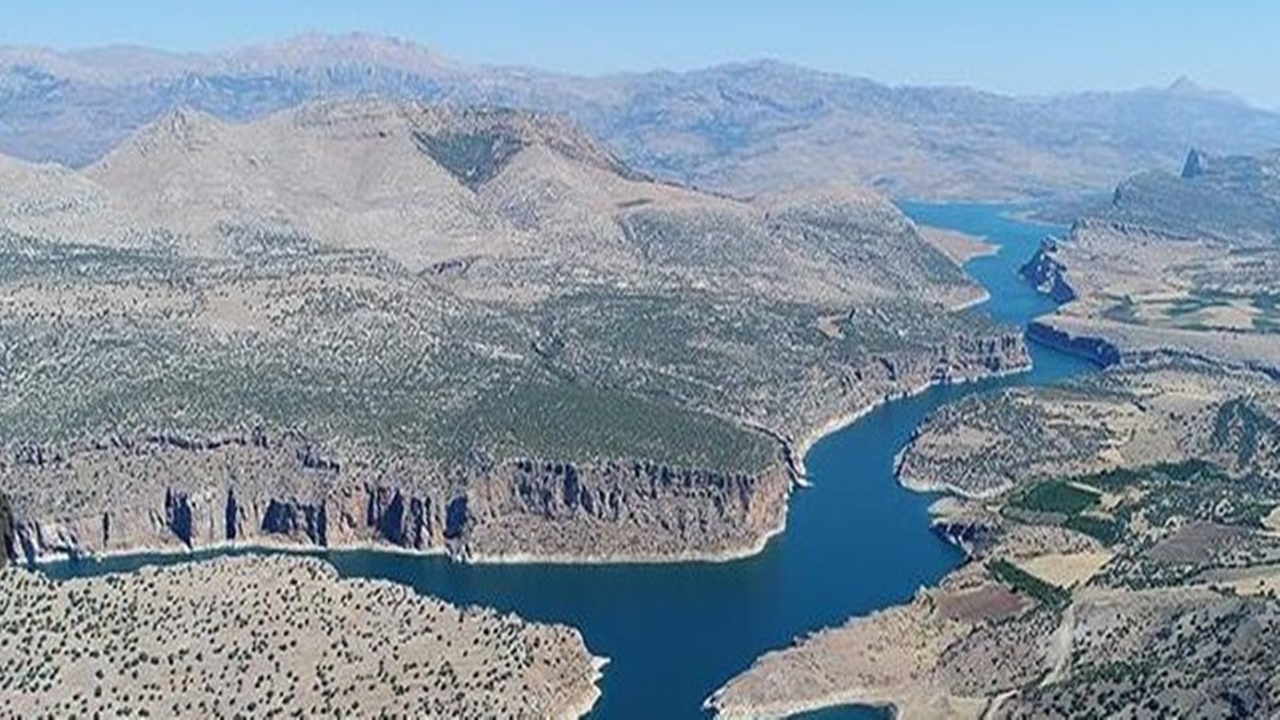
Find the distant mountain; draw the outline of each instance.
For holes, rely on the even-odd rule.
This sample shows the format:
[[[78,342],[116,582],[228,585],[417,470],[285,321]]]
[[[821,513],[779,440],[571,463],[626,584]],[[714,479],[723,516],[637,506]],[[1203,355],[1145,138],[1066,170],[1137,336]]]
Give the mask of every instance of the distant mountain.
[[[135,130],[176,107],[191,107],[225,119],[246,120],[311,101],[363,95],[463,104],[505,105],[567,115],[590,129],[632,167],[685,183],[742,195],[851,180],[900,197],[1001,198],[1067,194],[1109,186],[1143,168],[1174,164],[1190,145],[1219,153],[1252,153],[1280,144],[1280,115],[1254,108],[1227,94],[1205,90],[1183,79],[1166,88],[1033,99],[1016,98],[962,88],[899,87],[767,61],[726,65],[682,73],[664,71],[585,78],[521,68],[473,66],[452,62],[416,44],[365,35],[312,36],[213,55],[170,54],[140,48],[118,47],[62,53],[24,48],[0,49],[0,151],[31,160],[55,160],[77,166],[92,163]]]

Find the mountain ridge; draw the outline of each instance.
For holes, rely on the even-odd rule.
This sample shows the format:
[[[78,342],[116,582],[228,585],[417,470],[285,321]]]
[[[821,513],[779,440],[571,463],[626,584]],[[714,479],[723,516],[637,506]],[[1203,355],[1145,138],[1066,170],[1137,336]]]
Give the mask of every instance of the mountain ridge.
[[[1175,162],[1190,145],[1221,154],[1252,153],[1280,143],[1280,116],[1215,91],[1191,90],[1176,82],[1167,88],[1022,99],[970,88],[895,86],[766,59],[686,71],[653,71],[584,77],[535,69],[458,63],[418,44],[369,35],[311,36],[214,53],[186,55],[132,48],[61,53],[44,49],[0,49],[0,151],[27,159],[60,161],[75,166],[88,165],[140,126],[172,107],[190,105],[226,119],[249,120],[317,100],[369,95],[441,103],[516,107],[565,115],[592,131],[614,153],[639,171],[681,183],[741,195],[853,180],[895,197],[1001,199],[1071,194],[1109,186],[1141,169]]]

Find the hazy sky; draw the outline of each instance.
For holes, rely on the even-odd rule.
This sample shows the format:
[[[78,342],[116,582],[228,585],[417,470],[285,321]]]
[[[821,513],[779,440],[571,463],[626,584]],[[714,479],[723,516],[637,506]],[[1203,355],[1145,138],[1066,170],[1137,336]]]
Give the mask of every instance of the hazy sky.
[[[229,0],[202,2],[185,0],[6,0],[0,15],[0,43],[46,45],[61,48],[124,43],[178,50],[206,50],[285,37],[312,30],[339,32],[358,30],[413,39],[461,61],[528,65],[586,74],[659,68],[685,69],[724,61],[769,57],[894,83],[961,84],[1021,94],[1166,85],[1182,74],[1271,108],[1280,108],[1280,4],[1271,0],[921,0],[772,0]]]

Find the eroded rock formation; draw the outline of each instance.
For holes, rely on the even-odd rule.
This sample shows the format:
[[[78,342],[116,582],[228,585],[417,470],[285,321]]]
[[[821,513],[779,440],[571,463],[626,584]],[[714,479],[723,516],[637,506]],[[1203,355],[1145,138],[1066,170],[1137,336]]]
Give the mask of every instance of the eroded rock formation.
[[[29,561],[59,554],[94,554],[146,549],[206,547],[223,543],[277,543],[332,547],[371,543],[427,552],[448,552],[460,558],[649,559],[735,555],[757,547],[783,524],[791,479],[782,460],[761,474],[725,473],[638,461],[599,461],[587,463],[514,460],[460,475],[441,474],[428,466],[391,470],[361,459],[348,464],[322,457],[311,444],[295,435],[270,440],[251,436],[212,441],[156,436],[80,447],[61,454],[58,462],[26,462],[49,451],[30,451],[0,468],[7,484],[17,488],[11,536]]]

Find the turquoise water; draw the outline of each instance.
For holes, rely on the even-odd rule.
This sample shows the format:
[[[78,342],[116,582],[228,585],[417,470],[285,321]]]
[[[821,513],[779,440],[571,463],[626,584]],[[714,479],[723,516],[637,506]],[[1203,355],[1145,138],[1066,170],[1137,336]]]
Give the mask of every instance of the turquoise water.
[[[941,388],[878,408],[850,427],[817,442],[805,460],[815,486],[793,495],[786,532],[754,558],[722,564],[587,566],[465,566],[437,557],[420,557],[364,551],[324,553],[342,575],[390,579],[455,603],[480,604],[517,612],[528,619],[569,623],[581,629],[592,652],[612,658],[602,682],[603,694],[593,718],[701,718],[700,702],[724,681],[746,668],[761,652],[789,644],[798,635],[909,599],[919,586],[933,583],[963,560],[959,552],[929,532],[927,509],[934,498],[901,490],[892,477],[892,459],[924,417],[941,404],[968,394],[1005,386],[1051,382],[1090,370],[1087,364],[1044,348],[1034,347],[1032,373],[966,385]],[[989,237],[1005,247],[997,256],[973,261],[968,269],[990,290],[993,301],[974,310],[1020,325],[1053,306],[1016,277],[1016,269],[1050,228],[1007,220],[996,207],[972,205],[905,205],[903,209],[919,221]],[[138,556],[49,565],[48,574],[63,577],[133,570],[145,564],[184,562],[190,557]],[[813,715],[824,718],[881,717],[876,710],[849,708]]]

